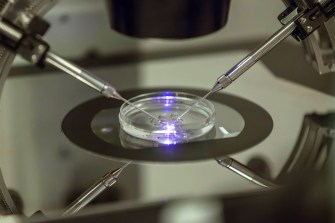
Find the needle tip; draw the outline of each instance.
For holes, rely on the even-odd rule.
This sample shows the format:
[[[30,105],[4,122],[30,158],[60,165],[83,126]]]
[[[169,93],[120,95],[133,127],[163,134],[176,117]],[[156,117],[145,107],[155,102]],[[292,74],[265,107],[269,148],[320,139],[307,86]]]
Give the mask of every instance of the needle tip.
[[[221,83],[220,82],[216,82],[210,91],[212,93],[214,93],[221,90],[222,88],[223,90],[223,87]]]
[[[210,92],[213,93],[217,92],[229,86],[233,81],[229,76],[223,76],[219,78],[216,82],[212,88]]]
[[[124,165],[117,169],[112,172],[112,176],[115,178],[117,178],[121,173],[131,162],[129,162],[125,164]]]

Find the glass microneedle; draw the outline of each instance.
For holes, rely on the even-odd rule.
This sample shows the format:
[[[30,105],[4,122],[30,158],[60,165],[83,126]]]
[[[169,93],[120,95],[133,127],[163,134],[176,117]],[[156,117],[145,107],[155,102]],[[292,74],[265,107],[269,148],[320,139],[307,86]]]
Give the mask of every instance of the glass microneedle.
[[[197,101],[192,105],[184,112],[176,119],[179,120],[185,115],[189,112],[197,105],[207,98],[212,92],[208,92],[207,94],[202,97],[202,98]]]
[[[72,63],[53,53],[49,51],[46,56],[45,61],[47,63],[69,74],[97,91],[103,95],[108,98],[114,98],[122,101],[132,106],[154,119],[160,121],[158,118],[149,113],[122,97],[112,85],[96,76],[88,71]]]
[[[250,68],[260,59],[264,56],[277,45],[284,40],[293,32],[296,27],[295,20],[301,16],[301,14],[296,16],[290,21],[283,26],[269,38],[258,47],[255,49],[239,62],[224,74],[219,77],[210,91],[204,96],[192,105],[184,112],[176,119],[181,119],[185,115],[203,100],[211,94],[221,90],[227,87],[234,81]]]

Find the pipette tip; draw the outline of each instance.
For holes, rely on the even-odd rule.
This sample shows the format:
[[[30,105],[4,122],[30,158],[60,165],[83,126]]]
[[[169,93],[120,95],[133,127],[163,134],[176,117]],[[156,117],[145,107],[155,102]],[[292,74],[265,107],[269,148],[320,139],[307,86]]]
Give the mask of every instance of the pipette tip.
[[[215,83],[210,92],[213,93],[217,92],[229,86],[233,81],[230,77],[229,74],[225,74],[227,75],[222,75]]]
[[[113,171],[112,174],[113,178],[117,178],[121,173],[131,162],[132,161],[129,162],[125,164],[119,168]]]
[[[218,81],[219,82],[216,82],[210,91],[212,93],[218,92],[219,91],[223,89],[223,88],[222,84]]]

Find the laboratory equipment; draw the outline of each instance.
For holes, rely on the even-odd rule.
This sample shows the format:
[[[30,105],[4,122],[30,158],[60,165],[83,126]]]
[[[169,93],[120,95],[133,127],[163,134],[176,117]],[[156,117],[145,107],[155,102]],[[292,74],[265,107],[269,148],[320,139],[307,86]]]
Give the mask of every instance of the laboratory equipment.
[[[215,115],[214,105],[209,101],[203,101],[186,116],[182,119],[177,117],[180,116],[181,112],[200,99],[198,96],[180,92],[164,91],[166,92],[157,92],[140,95],[130,99],[129,101],[158,118],[161,121],[154,120],[144,114],[132,106],[125,104],[121,105],[119,116],[120,125],[123,131],[135,137],[147,140],[159,142],[166,145],[193,141],[209,132],[214,127]]]
[[[218,30],[225,26],[227,22],[230,2],[230,0],[200,0],[196,1],[190,0],[176,0],[166,1],[144,0],[140,2],[129,0],[106,0],[111,28],[123,34],[138,38],[160,38],[179,39],[192,38],[209,34]]]
[[[281,21],[285,24],[275,33],[267,40],[255,49],[244,58],[240,61],[224,74],[219,77],[209,92],[202,98],[206,98],[210,94],[221,90],[227,87],[234,81],[250,68],[259,60],[275,47],[289,36],[293,34],[299,41],[303,40],[311,33],[316,29],[319,28],[322,23],[326,22],[335,14],[334,3],[333,1],[324,1],[321,3],[319,3],[311,9],[307,9],[304,11],[300,11],[299,8],[288,8],[281,16],[283,20],[284,15],[286,19]],[[185,114],[191,110],[192,106],[187,110],[186,109]],[[328,64],[328,67],[332,67],[332,65]],[[287,18],[290,18],[287,22]]]
[[[173,214],[169,215],[170,219],[185,220],[189,215],[194,222],[200,222],[205,218],[198,215],[193,203],[207,204],[211,202],[216,205],[206,205],[200,210],[210,207],[221,211],[207,213],[205,220],[217,219],[217,215],[221,215],[225,222],[236,223],[241,223],[250,221],[250,219],[257,222],[280,222],[284,221],[305,222],[312,222],[319,221],[327,223],[333,223],[333,199],[329,195],[332,191],[331,187],[327,187],[330,179],[325,176],[325,171],[312,172],[308,180],[304,179],[300,179],[289,183],[289,187],[274,191],[256,191],[231,195],[219,195],[214,198],[210,197],[194,199],[190,198],[180,199],[177,198],[158,202],[150,202],[143,204],[133,204],[126,207],[122,205],[116,206],[111,204],[102,206],[100,210],[94,209],[80,214],[67,219],[66,222],[73,223],[78,222],[83,220],[90,221],[108,222],[123,221],[134,223],[139,221],[151,223],[162,222],[162,217],[167,211],[173,208],[180,207],[177,211],[183,211],[184,215],[176,211]],[[49,221],[44,218],[35,218],[28,221],[35,223],[45,222],[62,223],[65,219],[50,219]],[[197,214],[186,214],[191,212]],[[316,192],[319,196],[314,196]],[[311,202],[301,202],[306,200]],[[171,223],[176,221],[167,221]],[[184,208],[181,207],[184,203]]]
[[[222,0],[200,1],[196,3],[187,0],[156,3],[152,0],[147,0],[140,5],[133,1],[110,0],[107,7],[111,14],[111,26],[120,32],[138,37],[187,38],[206,34],[217,30],[226,24],[230,0]],[[54,5],[56,1],[51,0],[43,3],[36,1],[18,3],[14,1],[4,1],[4,6],[1,11],[2,19],[0,25],[0,29],[2,37],[1,43],[8,49],[19,54],[28,61],[38,66],[43,66],[50,64],[76,77],[81,81],[106,96],[121,99],[115,88],[91,74],[49,51],[49,45],[41,39],[48,28],[48,23],[41,18],[33,14],[32,9],[40,10],[42,15]],[[248,69],[274,47],[291,34],[300,41],[304,40],[311,34],[320,27],[327,26],[326,22],[335,14],[334,2],[330,0],[320,1],[313,1],[298,0],[284,2],[289,6],[279,17],[284,26],[280,29],[268,40],[225,74],[220,76],[210,92],[215,92],[226,87]],[[316,54],[311,56],[311,60],[315,59],[318,65],[324,60],[329,60],[330,56],[314,56],[319,52],[315,49],[319,45],[313,44],[307,52]],[[159,16],[171,19],[158,26],[149,25]],[[194,15],[199,19],[206,18],[206,22],[199,26],[194,26]],[[172,23],[177,35],[169,36]],[[329,72],[332,68],[331,60],[323,63],[329,67]],[[320,43],[329,34],[327,29],[326,36],[322,33]],[[179,18],[188,19],[181,23],[177,22]],[[183,33],[185,30],[188,34],[178,36],[177,34]],[[174,7],[178,4],[186,7]],[[194,12],[195,8],[199,9],[198,13]],[[158,10],[148,10],[152,7]],[[322,73],[326,73],[323,68]],[[177,30],[176,25],[180,26]]]
[[[1,83],[5,79],[15,53],[22,55],[27,61],[40,66],[50,64],[69,73],[78,77],[82,81],[106,96],[120,98],[114,87],[84,71],[80,68],[69,68],[67,62],[50,51],[48,44],[40,40],[47,28],[47,23],[35,14],[42,15],[57,1],[6,1],[1,11],[0,31],[1,35],[1,43],[5,46],[2,53],[2,70]],[[220,77],[211,90],[211,94],[227,86],[260,59],[270,50],[291,34],[296,38],[304,41],[308,58],[321,73],[334,72],[333,59],[334,37],[332,29],[334,10],[334,1],[314,1],[300,0],[286,1],[288,8],[279,18],[284,25],[271,39],[254,51],[226,74]],[[123,154],[124,149],[113,145],[114,152],[108,151],[108,143],[101,143],[102,139],[95,135],[93,141],[89,141],[92,137],[78,139],[74,140],[76,144],[86,149],[88,144],[97,146],[96,153],[106,157],[134,159],[149,161],[179,161],[215,158],[249,148],[265,138],[272,129],[272,120],[266,115],[258,117],[268,125],[257,133],[249,127],[251,119],[243,114],[245,125],[242,131],[239,135],[228,140],[216,140],[212,145],[219,146],[207,151],[193,150],[194,145],[201,148],[209,145],[209,143],[198,142],[169,148],[177,148],[178,152],[173,155],[167,153],[157,154],[163,150],[156,150],[154,154],[152,148],[140,152],[127,151],[128,155]],[[132,13],[117,14],[133,9],[139,12],[140,8],[122,5],[122,1],[114,1],[115,5],[120,4],[120,8],[111,7],[113,27],[117,30],[126,34],[141,37],[158,37],[179,38],[194,37],[212,32],[223,26],[226,22],[228,11],[229,1],[216,1],[223,7],[219,7],[212,1],[213,5],[209,7],[217,13],[209,13],[204,11],[203,15],[214,16],[214,20],[208,20],[208,25],[192,27],[193,23],[182,27],[183,23],[172,22],[182,28],[171,36],[166,36],[160,33],[155,36],[150,29],[144,31],[133,25],[131,21],[127,23],[123,23]],[[188,14],[188,10],[176,14],[183,14],[192,21],[197,21],[193,18],[203,13]],[[88,114],[84,114],[86,118],[94,112],[100,112],[103,107],[99,107],[99,111],[86,106]],[[234,103],[230,99],[240,101],[229,94],[226,98],[230,107],[235,107]],[[63,124],[63,131],[67,132],[69,118],[66,117]],[[119,107],[121,103],[102,101],[108,105],[114,104]],[[141,22],[141,27],[158,27]],[[172,24],[162,25],[158,28],[164,30]],[[226,147],[230,148],[223,152],[217,147]],[[119,24],[127,24],[124,30],[120,28]],[[85,123],[85,128],[91,124],[91,119]],[[208,29],[210,23],[218,22],[218,23]],[[243,140],[246,133],[251,140]],[[175,20],[181,17],[167,15]],[[187,30],[188,34],[176,35]],[[159,16],[166,16],[157,10]],[[149,17],[150,21],[159,21]],[[178,8],[174,6],[170,8],[181,9],[186,7]],[[198,9],[209,9],[203,6]],[[257,110],[261,114],[268,113]],[[207,92],[198,92],[203,95]],[[140,31],[139,34],[132,31]],[[216,11],[213,9],[223,9]],[[237,109],[240,113],[244,112]],[[179,4],[188,4],[184,2]]]
[[[166,28],[176,24],[182,24],[182,31],[193,25],[194,18],[183,23],[176,22],[175,18],[180,18],[175,15],[183,15],[183,18],[190,18],[190,12],[196,8],[201,9],[199,14],[203,15],[207,18],[211,18],[203,26],[213,28],[208,30],[194,29],[191,31],[198,31],[190,35],[172,36],[186,38],[206,34],[212,32],[225,25],[227,17],[230,0],[221,0],[204,1],[195,3],[185,0],[177,3],[188,7],[181,7],[180,11],[174,7],[177,2],[173,1],[169,3],[155,3],[151,0],[147,0],[144,5],[139,5],[132,1],[126,1],[110,0],[108,9],[112,12],[112,27],[121,32],[138,37],[171,37]],[[56,55],[49,50],[49,45],[40,38],[48,30],[48,23],[42,19],[33,15],[32,12],[20,12],[30,8],[28,3],[18,4],[14,1],[5,2],[2,12],[3,19],[0,22],[0,29],[4,46],[13,51],[18,53],[24,58],[33,64],[44,67],[47,63],[75,77],[82,82],[96,90],[106,97],[110,97],[122,100],[127,103],[130,103],[119,94],[114,87],[92,74]],[[280,18],[284,26],[276,32],[276,33],[247,56],[225,74],[220,76],[210,91],[203,98],[228,86],[252,66],[268,52],[291,34],[299,40],[304,40],[307,36],[326,22],[335,14],[334,1],[322,1],[312,5],[310,4],[302,6],[293,2],[287,10],[281,14]],[[152,21],[156,21],[152,18],[162,15],[160,11],[167,13],[165,16],[169,18],[164,25],[152,26],[146,23]],[[124,11],[129,8],[139,13],[132,13],[130,17]],[[158,121],[157,117],[152,116],[148,111],[140,110],[144,113]],[[19,22],[13,23],[10,19],[16,19],[17,13],[19,16]],[[191,105],[181,116],[183,116],[191,110],[194,106]],[[156,10],[148,10],[148,6],[156,6]],[[126,21],[122,26],[118,22],[114,22],[119,20]],[[208,6],[204,8],[198,6],[202,4]],[[47,3],[42,6],[48,6],[48,1]],[[213,15],[208,12],[215,12]],[[215,24],[213,27],[208,24]],[[152,27],[148,29],[142,27]],[[50,4],[55,1],[50,1]]]
[[[39,38],[39,34],[44,34],[48,27],[47,23],[43,20],[35,19],[32,26],[36,25],[36,27],[27,26],[28,30],[21,30],[14,25],[9,23],[8,24],[3,18],[0,22],[0,28],[2,37],[2,41],[6,46],[12,50],[18,50],[25,59],[34,64],[40,66],[45,66],[46,63],[56,68],[61,70],[70,75],[76,78],[80,81],[98,92],[108,98],[113,98],[121,100],[130,105],[134,106],[121,96],[113,86],[93,74],[55,54],[49,50],[49,45]],[[157,118],[145,111],[138,108],[137,109],[154,119],[158,120]],[[32,36],[24,32],[34,32],[36,28],[37,36]],[[7,5],[11,6],[9,1]],[[39,30],[40,26],[42,30]]]
[[[108,159],[127,160],[131,160],[145,162],[164,162],[168,163],[211,159],[224,156],[246,150],[262,141],[271,133],[273,126],[273,120],[268,112],[258,105],[248,100],[228,94],[212,94],[210,100],[214,105],[216,113],[215,128],[206,135],[195,142],[172,144],[168,145],[160,143],[147,143],[147,141],[137,141],[137,148],[143,149],[131,149],[126,146],[134,142],[133,138],[126,137],[129,143],[123,143],[125,136],[120,134],[119,109],[121,105],[121,101],[115,100],[110,100],[101,97],[92,99],[81,104],[72,109],[65,117],[62,123],[62,131],[69,140],[81,148],[85,150]],[[166,89],[158,88],[153,89],[147,89],[123,91],[122,93],[125,97],[130,98],[150,92],[161,92]],[[178,92],[182,91],[194,95],[203,95],[207,91],[196,89],[184,89],[172,88],[171,92]],[[211,135],[213,130],[215,130],[215,136]],[[138,143],[144,143],[139,146]],[[230,133],[225,130],[229,129]],[[218,115],[223,113],[226,115]]]
[[[282,41],[292,34],[292,33],[296,28],[297,26],[295,22],[303,16],[301,12],[296,15],[272,36],[249,54],[243,59],[230,69],[227,73],[220,76],[210,91],[212,93],[216,92],[223,89],[227,87],[234,81],[250,68],[267,53]],[[297,12],[293,10],[291,13],[296,14]]]
[[[55,54],[49,51],[45,57],[45,62],[67,73],[76,78],[87,85],[91,87],[103,95],[108,98],[114,98],[122,101],[143,113],[158,122],[161,120],[151,114],[135,105],[127,100],[121,96],[113,86],[91,73],[78,66],[71,63],[62,58]],[[41,44],[38,48],[44,48]]]
[[[106,173],[99,181],[94,184],[81,195],[74,201],[70,204],[62,214],[63,216],[72,215],[74,214],[84,207],[90,202],[97,197],[106,190],[111,187],[116,183],[118,178],[121,173],[130,163],[129,161],[119,168],[110,172]]]
[[[250,181],[262,187],[274,189],[279,187],[279,186],[262,177],[258,175],[253,171],[247,167],[236,160],[230,157],[225,157],[217,159],[217,162],[221,165],[227,168],[233,172]]]
[[[295,23],[296,20],[300,18],[303,14],[301,13],[294,17],[286,24],[272,36],[249,54],[234,66],[225,74],[221,75],[217,80],[211,90],[200,99],[199,98],[199,102],[195,102],[194,105],[190,106],[179,118],[185,115],[192,110],[194,106],[202,100],[206,98],[211,94],[219,91],[227,87],[234,81],[250,68],[260,59],[264,56],[272,49],[282,41],[286,39],[289,35],[290,36],[297,26]]]

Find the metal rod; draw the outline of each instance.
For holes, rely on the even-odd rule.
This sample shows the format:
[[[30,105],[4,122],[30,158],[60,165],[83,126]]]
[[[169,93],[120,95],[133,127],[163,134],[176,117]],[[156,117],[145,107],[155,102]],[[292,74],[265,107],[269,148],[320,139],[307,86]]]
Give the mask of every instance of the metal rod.
[[[225,167],[233,172],[246,179],[252,182],[253,183],[265,188],[278,188],[278,185],[277,185],[262,177],[258,175],[253,171],[249,169],[249,168],[230,157],[222,157],[224,158],[216,159],[216,160],[220,165]]]
[[[70,204],[62,214],[62,216],[71,215],[72,215],[77,212],[84,207],[103,192],[116,183],[118,177],[122,171],[124,169],[132,162],[128,162],[121,167],[111,172],[106,173],[101,179],[94,184],[81,195],[74,201]]]
[[[20,30],[13,26],[14,25],[9,24],[1,19],[3,18],[1,16],[0,18],[0,33],[5,36],[11,40],[15,41],[19,41],[23,36],[23,35],[20,31]]]
[[[283,26],[269,38],[258,47],[255,49],[239,62],[224,74],[219,77],[211,90],[212,93],[219,91],[228,86],[250,68],[259,60],[271,50],[281,42],[287,38],[295,30],[296,26],[295,22],[298,18],[302,16],[302,12],[296,16],[292,20]]]
[[[219,77],[210,91],[177,118],[179,119],[185,115],[199,103],[211,94],[218,91],[222,90],[228,86],[239,77],[256,63],[260,59],[264,56],[276,46],[285,39],[293,32],[296,27],[295,21],[302,16],[302,12],[291,19],[287,24],[283,26],[269,38],[258,47],[251,52],[238,63],[229,70],[224,74]]]
[[[103,80],[86,70],[70,62],[50,51],[46,55],[45,62],[69,74],[97,91],[103,95],[109,98],[113,98],[124,101],[126,103],[132,106],[156,120],[160,121],[158,118],[149,113],[132,103],[127,100],[120,95],[114,87],[107,82]]]
[[[79,197],[72,203],[67,207],[65,212],[63,212],[62,216],[69,215],[71,215],[77,212],[84,207],[108,188],[103,184],[102,180],[100,180],[93,185],[87,190]],[[117,181],[115,179],[112,184],[113,184]]]
[[[117,92],[115,88],[105,81],[96,76],[88,71],[70,62],[50,51],[46,54],[45,61],[46,63],[51,65],[69,74],[97,91],[107,97],[110,97],[118,99],[119,94]]]

